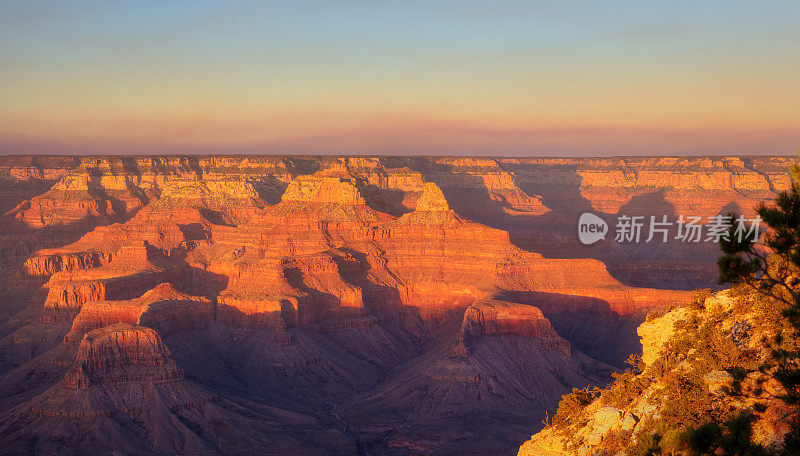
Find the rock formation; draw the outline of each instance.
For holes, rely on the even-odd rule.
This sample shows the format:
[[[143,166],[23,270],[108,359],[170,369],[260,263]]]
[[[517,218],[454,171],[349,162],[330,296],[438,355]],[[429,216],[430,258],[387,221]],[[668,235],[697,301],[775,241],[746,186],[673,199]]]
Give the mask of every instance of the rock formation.
[[[83,337],[75,360],[60,382],[27,402],[6,412],[0,422],[0,431],[4,436],[4,450],[23,454],[68,452],[78,454],[237,454],[258,450],[281,454],[302,452],[306,454],[353,453],[355,449],[342,434],[328,431],[311,417],[292,412],[250,403],[240,404],[221,398],[186,380],[157,333],[151,329],[125,323],[117,323],[89,332]],[[303,437],[310,430],[324,429],[315,435]]]
[[[249,452],[323,454],[462,454],[480,446],[488,455],[511,452],[571,388],[604,383],[638,345],[636,328],[649,310],[682,304],[696,284],[712,284],[710,250],[680,244],[633,246],[606,240],[593,247],[577,243],[575,215],[591,209],[603,217],[659,211],[711,215],[738,204],[743,210],[788,185],[782,158],[592,159],[492,159],[437,157],[0,157],[0,196],[6,198],[0,223],[0,401],[0,436],[17,453],[51,452],[62,443],[72,453],[119,453],[243,454]],[[644,337],[655,345],[665,337],[655,334]]]
[[[763,369],[764,363],[771,359],[773,348],[768,341],[781,331],[779,306],[743,287],[700,298],[690,305],[674,309],[662,315],[655,314],[639,327],[643,349],[641,365],[617,378],[613,384],[600,391],[577,391],[563,399],[552,423],[521,446],[517,454],[527,456],[588,455],[602,453],[618,453],[633,454],[647,450],[655,433],[660,433],[664,452],[675,446],[685,430],[711,422],[724,423],[746,414],[752,414],[753,443],[773,452],[780,449],[789,427],[788,416],[795,407],[780,398],[785,392],[775,377],[775,369]]]
[[[182,373],[171,359],[169,352],[156,332],[148,328],[142,328],[124,323],[114,323],[89,332],[82,338],[76,361],[65,376],[64,382],[68,387],[86,389],[95,384],[141,381],[168,382],[182,377]]]
[[[470,341],[486,336],[509,334],[530,338],[540,343],[543,347],[560,349],[566,353],[570,353],[569,343],[557,334],[539,309],[534,306],[492,300],[476,303],[466,309],[462,325],[462,332],[464,341]]]

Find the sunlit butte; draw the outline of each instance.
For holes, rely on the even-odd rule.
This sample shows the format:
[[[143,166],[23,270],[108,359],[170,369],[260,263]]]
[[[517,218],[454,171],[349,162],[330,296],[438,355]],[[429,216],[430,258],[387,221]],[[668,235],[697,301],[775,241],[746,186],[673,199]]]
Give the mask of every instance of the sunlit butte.
[[[157,153],[161,152],[328,153],[426,153],[508,155],[698,154],[790,154],[800,148],[800,38],[797,31],[800,9],[793,1],[770,2],[769,6],[747,1],[667,2],[313,2],[301,4],[294,2],[51,2],[3,1],[0,9],[0,153]]]

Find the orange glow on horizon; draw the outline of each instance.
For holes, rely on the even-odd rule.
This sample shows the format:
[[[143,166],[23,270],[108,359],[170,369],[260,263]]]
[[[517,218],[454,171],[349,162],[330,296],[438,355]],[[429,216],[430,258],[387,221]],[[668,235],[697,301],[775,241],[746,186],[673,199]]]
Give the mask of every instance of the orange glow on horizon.
[[[727,135],[735,146],[745,137],[757,151],[800,148],[800,91],[796,20],[789,14],[744,3],[691,11],[667,4],[626,3],[623,15],[590,1],[580,9],[564,5],[528,8],[521,4],[507,9],[473,4],[476,14],[417,5],[355,4],[312,9],[265,4],[192,10],[152,4],[109,5],[90,14],[55,5],[46,13],[23,3],[8,6],[0,38],[0,153],[18,153],[11,145],[49,144],[55,153],[62,146],[115,150],[206,147],[233,145],[341,150],[405,143],[426,150],[501,144],[507,153],[545,151],[552,138],[592,151],[594,141],[604,141],[606,150],[625,143],[635,145],[619,153],[636,153],[649,135],[654,150],[697,151],[712,143],[720,148]],[[699,141],[678,150],[671,145],[690,137]]]

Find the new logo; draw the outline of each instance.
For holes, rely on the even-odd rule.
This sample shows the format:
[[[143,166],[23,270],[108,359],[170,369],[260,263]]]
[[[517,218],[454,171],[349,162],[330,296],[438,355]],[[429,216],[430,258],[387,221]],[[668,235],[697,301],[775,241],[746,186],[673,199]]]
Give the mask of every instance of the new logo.
[[[589,213],[584,213],[579,217],[578,229],[578,233],[581,243],[588,245],[605,238],[605,236],[608,232],[608,226],[606,222],[595,214]]]

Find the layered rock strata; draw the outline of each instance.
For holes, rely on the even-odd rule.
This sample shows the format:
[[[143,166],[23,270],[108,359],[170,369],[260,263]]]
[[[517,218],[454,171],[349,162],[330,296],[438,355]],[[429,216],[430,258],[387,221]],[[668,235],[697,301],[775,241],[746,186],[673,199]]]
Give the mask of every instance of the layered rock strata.
[[[572,387],[604,383],[636,346],[636,328],[647,310],[680,304],[688,293],[666,289],[690,276],[693,283],[709,283],[703,249],[676,248],[673,253],[604,241],[593,249],[577,243],[575,214],[591,210],[608,219],[629,212],[706,213],[765,200],[787,185],[781,158],[591,159],[502,159],[427,157],[218,157],[20,157],[0,160],[0,195],[9,197],[0,220],[0,280],[0,435],[19,453],[49,452],[64,442],[71,452],[97,453],[96,441],[122,453],[245,454],[248,450],[263,453],[354,454],[358,451],[386,454],[462,454],[478,447],[497,454],[512,451]],[[107,429],[107,435],[85,429]]]

